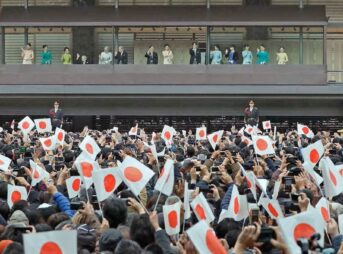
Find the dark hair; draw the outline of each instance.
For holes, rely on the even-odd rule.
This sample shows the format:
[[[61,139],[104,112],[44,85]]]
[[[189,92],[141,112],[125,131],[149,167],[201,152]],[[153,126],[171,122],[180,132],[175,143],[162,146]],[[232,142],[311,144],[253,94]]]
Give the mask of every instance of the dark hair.
[[[152,243],[145,247],[144,251],[145,253],[154,254],[162,254],[164,253],[162,248],[157,244],[156,243]]]
[[[11,240],[16,242],[23,243],[23,237],[24,231],[16,228],[12,225],[8,226],[7,226],[4,231],[0,236],[0,240]]]
[[[134,218],[133,219],[133,220],[130,227],[130,238],[135,241],[143,248],[144,248],[148,245],[155,242],[155,231],[151,223],[150,222],[149,217],[147,214],[143,214],[138,217]]]
[[[11,213],[12,213],[17,210],[21,210],[22,212],[27,206],[28,208],[28,201],[24,200],[20,200],[15,203],[13,205],[11,209]]]
[[[31,47],[32,46],[31,43],[27,43],[27,45]]]
[[[29,220],[29,224],[31,225],[35,225],[41,223],[43,219],[43,218],[38,210],[31,207],[27,207],[22,210],[26,216]]]
[[[139,254],[141,253],[141,249],[139,245],[135,242],[131,240],[121,240],[115,249],[114,253],[117,254],[128,254],[126,253],[135,254]]]
[[[192,41],[192,47],[194,45],[198,45],[198,42],[194,41],[193,43]]]
[[[153,45],[149,45],[148,49],[151,49],[149,48],[153,47]]]
[[[49,45],[44,44],[42,47],[43,49],[47,47]]]
[[[260,44],[260,47],[264,47],[265,48],[264,44]]]
[[[24,254],[24,249],[22,244],[17,242],[12,242],[14,243],[9,244],[2,253],[3,254]]]
[[[64,52],[68,49],[69,51],[69,47],[64,47]]]
[[[36,224],[35,226],[36,232],[45,232],[52,231],[53,229],[50,225],[43,223],[39,224]]]
[[[117,198],[112,198],[110,197],[103,202],[103,214],[104,218],[108,220],[111,228],[116,228],[120,224],[122,224],[126,222],[127,216],[127,207],[125,202]]]
[[[249,47],[250,47],[247,43],[246,45],[245,43],[244,48]]]
[[[7,200],[7,195],[8,183],[4,181],[1,181],[0,184],[0,198],[6,200]]]
[[[169,47],[170,47],[169,44],[165,44],[164,47],[168,46]]]
[[[47,223],[49,225],[54,229],[55,229],[55,227],[59,224],[64,221],[69,220],[69,216],[66,213],[62,212],[58,212],[60,213],[53,214],[48,218]]]

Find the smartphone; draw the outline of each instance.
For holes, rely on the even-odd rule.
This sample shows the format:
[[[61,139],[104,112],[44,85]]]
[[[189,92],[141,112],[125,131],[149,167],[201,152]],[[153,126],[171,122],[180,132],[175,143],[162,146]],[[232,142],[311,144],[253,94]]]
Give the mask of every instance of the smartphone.
[[[194,168],[197,170],[195,171],[200,172],[201,171],[201,167],[199,166],[198,166]]]
[[[79,202],[71,202],[70,205],[71,210],[78,210],[82,208],[83,208],[83,203]]]
[[[259,210],[260,212],[259,208],[253,208],[250,210],[249,219],[249,224],[254,224],[254,222],[259,222]]]
[[[292,184],[295,184],[295,181],[293,176],[286,176],[282,178],[282,182],[285,186],[285,192],[287,193],[291,192],[292,188]]]
[[[268,243],[269,243],[271,239],[276,239],[276,235],[274,230],[268,227],[262,227],[261,230],[261,232],[259,236],[257,241],[255,242]]]
[[[295,193],[291,193],[291,199],[294,203],[298,203],[298,198],[300,195],[301,194]]]
[[[222,156],[226,156],[226,151],[220,151],[220,155]]]
[[[219,167],[217,166],[212,166],[211,169],[212,172],[219,172]]]

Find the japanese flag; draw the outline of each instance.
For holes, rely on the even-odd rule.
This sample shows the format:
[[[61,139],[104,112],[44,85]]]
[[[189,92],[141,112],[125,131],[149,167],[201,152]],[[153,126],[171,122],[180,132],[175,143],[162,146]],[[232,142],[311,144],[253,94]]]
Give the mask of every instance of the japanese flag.
[[[239,221],[244,219],[248,217],[249,215],[247,197],[246,199],[246,195],[240,195],[239,193],[236,185],[234,185],[233,188],[230,201],[228,208],[228,212],[229,218],[233,218],[235,221]]]
[[[244,126],[238,131],[238,135],[239,134],[243,136],[244,135],[245,127]]]
[[[160,173],[160,175],[155,185],[155,190],[157,190],[168,196],[169,196],[172,194],[174,185],[174,161],[170,159],[168,159],[164,165]]]
[[[207,132],[207,128],[205,127],[199,127],[201,128],[196,128],[196,140],[206,140]]]
[[[15,127],[15,120],[13,119],[10,125],[10,127],[13,131]]]
[[[263,121],[262,123],[264,131],[265,130],[270,130],[271,128],[271,123],[268,119],[268,121]]]
[[[208,135],[207,138],[213,149],[214,151],[216,148],[216,146],[219,142],[223,135],[224,131],[223,130],[219,130],[221,131],[218,131]]]
[[[241,137],[242,142],[243,142],[248,146],[253,145],[253,142],[248,138],[244,136]]]
[[[11,162],[11,158],[10,160],[9,158],[2,155],[0,155],[0,170],[4,171],[8,171],[9,166]]]
[[[270,199],[267,197],[263,197],[263,195],[261,195],[259,202],[260,205],[262,205],[264,209],[268,212],[269,216],[273,219],[283,218],[284,216],[278,200],[274,199]]]
[[[129,131],[129,136],[137,136],[138,134],[138,124],[136,124],[136,126],[131,128]]]
[[[313,166],[308,162],[304,162],[303,165],[304,168],[309,174],[313,179],[314,181],[317,185],[319,187],[323,181],[323,178],[317,173],[313,170]]]
[[[246,171],[245,177],[247,185],[248,189],[249,188],[253,195],[256,201],[257,201],[257,197],[256,184],[256,179],[255,175],[253,171],[248,171],[247,173]]]
[[[292,254],[300,254],[302,253],[300,248],[297,244],[297,239],[304,238],[308,239],[315,233],[319,233],[321,236],[319,243],[323,247],[324,235],[324,226],[321,219],[321,214],[315,209],[310,209],[310,210],[288,217],[281,218],[277,221],[279,226],[284,240],[287,245],[288,249],[292,251]]]
[[[154,175],[154,172],[149,168],[135,159],[129,156],[126,156],[120,168],[120,171],[121,177],[124,182],[136,196],[137,196],[146,185],[149,181]]]
[[[165,227],[165,229],[168,235],[175,235],[179,233],[180,231],[180,226],[181,222],[180,221],[180,217],[181,203],[179,202],[176,203],[171,205],[164,205],[163,208],[163,212]]]
[[[91,186],[93,182],[93,177],[92,179],[93,173],[94,171],[99,170],[100,167],[98,163],[94,161],[84,152],[82,152],[77,158],[74,163],[79,173],[82,176],[83,180],[84,185],[85,183],[85,188],[87,189]]]
[[[44,150],[47,151],[51,151],[55,150],[56,146],[56,136],[54,135],[46,138],[41,138],[39,139],[41,143]]]
[[[7,186],[7,202],[10,209],[11,209],[14,204],[18,201],[23,200],[27,200],[28,195],[27,192],[26,188],[22,186],[17,186],[9,184]]]
[[[38,133],[42,133],[51,132],[52,130],[51,120],[50,118],[47,118],[43,119],[36,119],[34,120],[36,128]]]
[[[272,197],[273,199],[277,199],[280,189],[281,183],[281,181],[279,180],[274,183],[274,187]]]
[[[66,180],[66,184],[69,198],[71,199],[79,195],[81,188],[81,186],[82,180],[80,176],[73,176],[67,179]]]
[[[326,197],[330,198],[338,195],[342,193],[343,191],[343,183],[342,178],[337,168],[333,163],[329,157],[326,157],[321,160],[321,164],[324,164],[321,168],[324,182],[324,193]]]
[[[164,125],[164,127],[162,131],[162,139],[165,140],[166,143],[171,143],[173,138],[174,133],[175,129],[167,125]]]
[[[298,123],[297,125],[297,129],[298,135],[304,135],[309,138],[313,138],[314,137],[314,133],[312,131],[308,126],[304,125]]]
[[[119,186],[122,182],[122,180],[120,176],[120,169],[121,168],[118,167],[114,168],[110,168],[94,171],[93,176],[93,180],[95,188],[98,201],[100,202],[108,198]]]
[[[79,145],[79,148],[85,153],[94,161],[97,155],[101,150],[97,144],[94,139],[89,136],[86,136],[83,140]]]
[[[55,132],[55,136],[56,144],[59,144],[63,146],[65,137],[65,132],[64,130],[57,127],[56,126]]]
[[[215,232],[207,225],[205,221],[201,220],[187,231],[187,234],[195,247],[199,253],[200,254],[227,254],[227,252],[215,234]]]
[[[326,224],[330,218],[330,213],[329,204],[328,200],[324,197],[322,197],[318,202],[315,207],[319,212],[320,212],[323,224],[326,225]]]
[[[324,153],[324,148],[322,143],[321,140],[318,140],[318,141],[310,145],[305,148],[301,149],[302,157],[303,155],[304,162],[307,162],[312,168],[317,164]]]
[[[191,217],[190,206],[190,201],[192,190],[189,190],[188,187],[188,183],[189,182],[185,181],[184,194],[184,217],[185,219],[189,219]]]
[[[26,116],[25,118],[21,120],[18,124],[18,127],[22,132],[27,134],[28,133],[33,129],[35,125],[33,121],[32,121],[30,117]]]
[[[77,230],[62,230],[60,231],[54,231],[38,233],[30,234],[23,234],[23,238],[24,250],[25,253],[36,254],[77,254]]]
[[[244,130],[245,132],[251,136],[252,134],[253,136],[254,129],[251,125],[247,125],[245,129]]]
[[[208,224],[212,222],[215,218],[215,217],[206,199],[203,194],[204,193],[200,193],[191,203],[191,206],[198,220],[205,220]]]
[[[40,166],[34,162],[35,161],[30,160],[30,165],[32,172],[32,177],[31,186],[35,186],[38,183],[44,179],[49,179],[50,177],[48,172],[46,171]]]
[[[257,136],[253,135],[252,138],[253,143],[255,152],[258,155],[265,155],[274,154],[275,152],[274,148],[273,147],[272,142],[269,136]]]

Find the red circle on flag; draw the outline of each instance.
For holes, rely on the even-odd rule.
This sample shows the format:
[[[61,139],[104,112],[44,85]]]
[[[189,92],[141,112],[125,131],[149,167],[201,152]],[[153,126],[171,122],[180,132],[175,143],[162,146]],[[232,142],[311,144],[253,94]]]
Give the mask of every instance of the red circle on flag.
[[[40,176],[39,172],[37,172],[39,171],[35,169],[33,174],[33,178],[38,179]]]
[[[335,175],[333,174],[331,170],[329,170],[329,174],[331,181],[335,187],[337,185],[337,181]]]
[[[268,209],[271,214],[275,217],[279,217],[277,216],[279,215],[277,211],[271,203],[268,204]]]
[[[252,130],[254,129],[250,128],[246,131],[249,133],[253,131]]]
[[[343,175],[343,169],[340,169],[339,172],[342,177]]]
[[[80,163],[81,167],[82,173],[84,177],[88,177],[88,178],[92,177],[93,165],[91,163],[87,162],[82,162]]]
[[[59,132],[57,137],[59,141],[62,141],[64,136],[62,131],[60,132]]]
[[[47,138],[44,142],[44,145],[48,147],[50,147],[52,144],[52,142],[50,138],[48,140]]]
[[[237,195],[234,199],[234,201],[233,210],[235,214],[239,214],[238,213],[240,209],[240,206],[239,201]]]
[[[168,222],[170,227],[172,228],[176,228],[176,227],[178,224],[178,219],[177,212],[174,210],[168,213]]]
[[[322,216],[326,223],[329,219],[329,215],[328,211],[325,207],[321,207],[321,212]]]
[[[249,145],[249,140],[248,139],[244,139],[244,141],[243,142],[247,145]]]
[[[247,183],[247,187],[250,188],[252,187],[252,185],[250,181],[246,178]]]
[[[214,233],[211,229],[208,229],[206,232],[205,240],[208,250],[209,248],[210,253],[219,254],[225,254],[227,253],[225,249]]]
[[[79,191],[81,183],[81,180],[78,178],[77,178],[73,181],[72,185],[72,189],[75,191]]]
[[[306,136],[309,132],[309,128],[307,127],[304,127],[303,126],[302,131]]]
[[[40,254],[63,254],[63,253],[60,247],[54,242],[49,241],[49,242],[44,243],[40,250]]]
[[[0,158],[0,165],[4,165],[4,160],[3,162]]]
[[[47,127],[46,122],[42,121],[40,121],[39,124],[39,128],[41,129],[45,129]]]
[[[93,148],[91,144],[87,143],[85,146],[86,149],[88,153],[93,154],[94,150],[93,152]]]
[[[13,204],[18,201],[21,200],[21,193],[18,191],[13,191],[11,195],[11,200]]]
[[[316,149],[312,149],[310,152],[310,161],[314,164],[316,164],[318,162],[319,158],[319,154],[317,150]]]
[[[197,204],[195,208],[195,210],[198,216],[199,220],[206,219],[206,215],[204,210],[202,206],[199,204]]]
[[[215,134],[212,139],[214,143],[215,142],[216,143],[218,139],[218,134]]]
[[[205,135],[205,131],[204,130],[200,130],[199,133],[199,135],[202,139]]]
[[[171,138],[171,133],[168,131],[167,130],[164,134],[164,138],[168,140]]]
[[[310,225],[306,223],[301,223],[297,225],[296,225],[293,232],[294,239],[297,240],[300,238],[306,238],[308,239],[316,232],[314,228]]]
[[[112,192],[115,187],[116,183],[116,179],[115,178],[112,174],[109,174],[104,177],[104,183],[105,191],[108,192]]]
[[[265,126],[266,126],[267,130],[270,126],[270,123],[268,121]]]
[[[263,139],[259,139],[256,141],[256,145],[259,150],[262,151],[266,150],[268,147],[268,143]]]
[[[125,178],[132,182],[139,182],[143,177],[143,176],[140,170],[134,167],[126,167],[124,170],[124,174]]]
[[[28,129],[30,126],[30,124],[26,121],[22,123],[22,128],[24,129]]]

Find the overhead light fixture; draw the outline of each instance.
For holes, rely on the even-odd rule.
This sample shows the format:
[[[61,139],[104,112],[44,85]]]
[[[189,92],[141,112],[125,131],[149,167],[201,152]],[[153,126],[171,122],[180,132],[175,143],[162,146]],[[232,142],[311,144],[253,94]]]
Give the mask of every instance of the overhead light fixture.
[[[308,31],[306,32],[310,31],[310,27],[307,27],[306,31]]]
[[[187,31],[190,31],[192,29],[189,27],[188,26]]]
[[[167,31],[167,29],[168,28],[164,27],[164,31]]]
[[[283,27],[282,26],[281,31],[284,31],[286,29]]]
[[[199,27],[199,31],[202,31],[202,29],[203,28]]]
[[[107,31],[106,27],[105,29],[104,27],[104,31]]]
[[[237,29],[235,26],[233,30],[236,31]]]
[[[145,29],[142,27],[141,26],[140,31],[143,31]]]
[[[13,31],[16,32],[16,28],[13,28]]]
[[[154,27],[151,28],[153,29],[151,30],[156,31],[156,28]]]
[[[222,30],[225,31],[226,31],[225,27],[222,27]]]
[[[50,32],[54,29],[50,27],[49,30]]]
[[[42,31],[41,30],[38,26],[37,29],[38,31]]]
[[[129,26],[128,31],[131,31],[131,28]]]
[[[65,28],[61,27],[61,31],[64,31],[64,29]]]
[[[180,28],[176,27],[176,31],[179,31],[179,29]]]
[[[292,28],[294,29],[292,30],[297,31],[297,28],[295,27]]]

